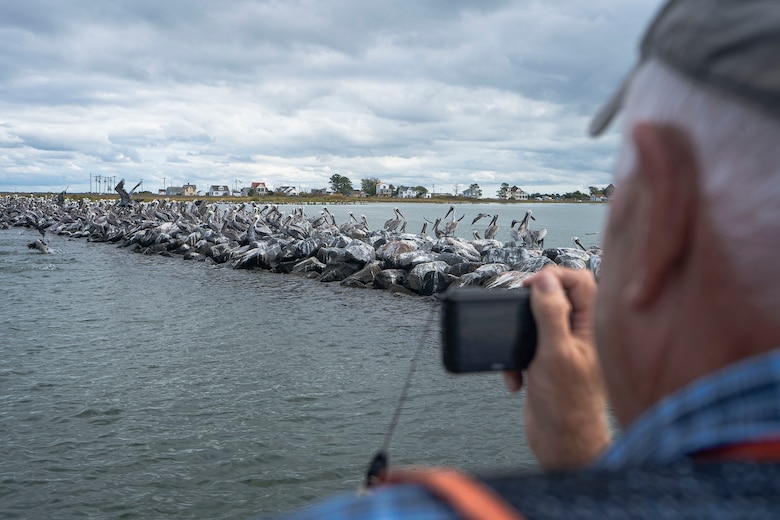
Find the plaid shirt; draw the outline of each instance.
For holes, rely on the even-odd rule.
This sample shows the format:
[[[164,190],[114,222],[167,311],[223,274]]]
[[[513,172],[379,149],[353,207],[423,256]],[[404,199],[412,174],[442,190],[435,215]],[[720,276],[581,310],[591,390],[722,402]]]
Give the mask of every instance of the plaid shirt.
[[[726,445],[780,436],[780,348],[767,354],[749,359],[701,379],[662,400],[631,425],[593,467],[599,470],[618,470],[636,466],[667,464],[695,455],[699,451]],[[357,518],[386,519],[430,519],[459,518],[455,511],[421,487],[409,484],[388,486],[366,496],[345,495],[320,504],[290,518],[301,520],[319,518],[348,519]]]
[[[780,348],[767,354],[748,359],[700,379],[661,401],[633,423],[596,464],[597,469],[616,469],[649,464],[666,464],[711,448],[780,436]]]

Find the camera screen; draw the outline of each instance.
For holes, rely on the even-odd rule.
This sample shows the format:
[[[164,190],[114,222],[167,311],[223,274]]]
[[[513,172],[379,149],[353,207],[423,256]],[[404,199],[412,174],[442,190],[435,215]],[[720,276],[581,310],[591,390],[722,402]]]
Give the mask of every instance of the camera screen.
[[[479,288],[457,288],[448,292],[443,302],[442,324],[443,328],[443,362],[448,371],[456,373],[473,372],[527,368],[535,353],[536,345],[536,329],[530,306],[530,295],[526,289],[499,291],[489,291]]]
[[[458,340],[460,363],[463,369],[468,371],[491,370],[500,370],[515,367],[515,349],[517,342],[518,318],[518,301],[505,301],[483,302],[462,305],[458,317],[457,327],[459,331]]]

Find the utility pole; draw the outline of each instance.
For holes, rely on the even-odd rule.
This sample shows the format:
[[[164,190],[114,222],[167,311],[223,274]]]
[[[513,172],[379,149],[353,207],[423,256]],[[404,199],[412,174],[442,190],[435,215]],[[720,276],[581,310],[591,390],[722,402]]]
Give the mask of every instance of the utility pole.
[[[90,172],[90,180],[89,189],[89,193],[92,193],[92,175]]]
[[[166,187],[166,177],[164,177],[164,186],[163,190],[165,191]]]

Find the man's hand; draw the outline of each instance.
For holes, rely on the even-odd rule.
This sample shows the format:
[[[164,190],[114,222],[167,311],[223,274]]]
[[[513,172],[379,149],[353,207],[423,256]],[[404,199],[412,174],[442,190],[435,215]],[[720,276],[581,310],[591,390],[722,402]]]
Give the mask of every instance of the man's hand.
[[[526,373],[525,429],[529,445],[543,467],[549,470],[580,468],[591,464],[610,443],[610,433],[607,422],[606,405],[607,400],[594,343],[594,305],[596,285],[590,272],[564,269],[553,267],[544,269],[525,281],[531,290],[531,308],[537,325],[538,339],[536,354]],[[524,385],[521,371],[504,372],[506,384],[510,391],[517,392]]]

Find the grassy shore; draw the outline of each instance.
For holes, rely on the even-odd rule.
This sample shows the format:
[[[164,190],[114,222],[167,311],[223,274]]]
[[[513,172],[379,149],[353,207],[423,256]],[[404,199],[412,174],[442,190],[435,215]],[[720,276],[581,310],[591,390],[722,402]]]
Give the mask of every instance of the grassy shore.
[[[163,199],[181,201],[204,200],[210,202],[234,203],[253,202],[294,205],[311,204],[334,205],[344,204],[399,203],[408,204],[431,203],[470,204],[484,204],[488,203],[511,204],[566,203],[579,202],[591,202],[588,200],[570,198],[555,200],[510,200],[491,198],[472,199],[468,198],[451,196],[438,196],[430,198],[408,199],[403,199],[383,197],[349,197],[338,195],[314,196],[302,196],[290,197],[286,196],[240,197],[227,196],[221,197],[209,197],[161,196],[146,192],[133,194],[133,199],[140,202],[146,202]],[[117,194],[80,193],[68,193],[67,198],[74,200],[88,199],[93,200],[120,200]],[[0,192],[0,196],[17,195],[31,195],[44,197],[48,196],[56,197],[57,193],[49,192],[34,193],[26,192],[13,193],[9,192]]]

